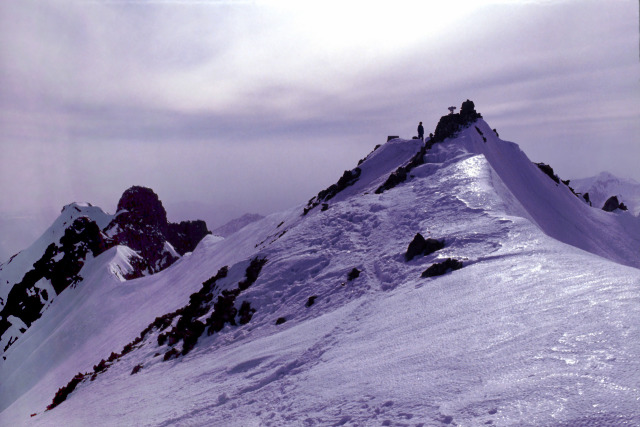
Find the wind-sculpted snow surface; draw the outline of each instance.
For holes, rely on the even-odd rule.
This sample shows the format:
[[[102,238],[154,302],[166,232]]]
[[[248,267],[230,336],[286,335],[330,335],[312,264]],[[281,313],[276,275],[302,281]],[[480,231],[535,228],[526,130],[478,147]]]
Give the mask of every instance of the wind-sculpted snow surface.
[[[419,149],[419,145],[401,147],[396,139],[387,148],[388,154],[408,151],[387,162],[381,153],[362,162],[360,179],[332,198],[329,210],[315,209],[300,217],[301,206],[251,224],[223,241],[207,236],[194,252],[158,274],[122,283],[111,279],[111,286],[100,286],[108,277],[97,263],[79,287],[63,294],[10,351],[0,370],[1,425],[182,425],[267,426],[382,425],[485,425],[517,426],[640,425],[640,359],[640,272],[637,259],[638,227],[633,215],[590,208],[565,187],[550,180],[513,144],[499,140],[482,119],[469,128],[454,138],[435,144],[427,153],[426,163],[413,168],[406,181],[378,195],[374,190]],[[93,380],[80,383],[57,408],[44,412],[58,389],[137,337],[155,318],[184,306],[203,283],[226,265],[240,274],[257,255],[267,260],[255,282],[241,293],[236,308],[248,300],[255,311],[247,324],[227,325],[212,335],[203,334],[187,355],[164,361],[157,339],[146,339]],[[444,247],[406,259],[407,247],[417,234],[444,242]],[[462,262],[462,268],[437,277],[421,278],[423,271],[450,258]],[[97,258],[104,266],[113,265],[113,249]],[[235,289],[235,278],[218,283]]]
[[[488,141],[484,142],[478,134],[471,129],[462,132],[455,144],[468,151],[482,155],[489,163],[531,219],[548,235],[561,241],[623,264],[640,267],[640,219],[624,212],[608,213],[597,209],[593,209],[572,193],[567,186],[552,181],[531,162],[516,144],[499,140],[483,120],[479,120],[477,126],[481,128]],[[448,153],[449,147],[435,144],[432,156],[437,157],[439,152]]]

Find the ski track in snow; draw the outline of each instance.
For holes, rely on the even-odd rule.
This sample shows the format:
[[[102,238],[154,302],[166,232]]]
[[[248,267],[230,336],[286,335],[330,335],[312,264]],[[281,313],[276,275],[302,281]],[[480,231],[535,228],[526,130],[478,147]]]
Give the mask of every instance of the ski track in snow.
[[[489,141],[484,143],[472,125],[455,140],[436,145],[427,155],[429,162],[410,171],[410,179],[381,195],[373,190],[418,149],[414,142],[393,141],[375,151],[362,165],[361,181],[330,201],[327,212],[318,207],[302,218],[302,206],[253,223],[224,240],[206,238],[192,254],[156,275],[121,283],[107,272],[114,253],[98,256],[78,288],[65,291],[7,354],[8,358],[0,367],[2,411],[0,425],[69,425],[366,426],[511,425],[515,426],[640,425],[640,283],[639,258],[640,226],[630,213],[605,213],[588,207],[562,186],[557,186],[523,155],[516,145],[497,139],[487,124],[480,120],[477,124]],[[256,283],[239,296],[258,309],[249,324],[202,337],[189,355],[163,362],[156,332],[93,381],[81,383],[62,405],[43,413],[58,388],[134,338],[155,317],[176,309],[224,264],[240,272],[255,253],[268,259]],[[446,241],[445,249],[405,262],[406,247],[416,233]],[[432,264],[449,257],[463,261],[464,268],[436,278],[421,278],[419,274]],[[347,274],[355,266],[362,274],[349,282]],[[311,307],[304,306],[311,295],[318,296]],[[133,376],[130,371],[141,362],[143,369]],[[276,327],[279,316],[288,321]]]

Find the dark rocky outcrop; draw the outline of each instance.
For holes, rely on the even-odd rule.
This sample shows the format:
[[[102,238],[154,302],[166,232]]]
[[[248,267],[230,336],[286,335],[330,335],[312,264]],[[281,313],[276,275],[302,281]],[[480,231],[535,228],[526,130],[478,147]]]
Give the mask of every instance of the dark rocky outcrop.
[[[178,259],[180,255],[194,250],[203,237],[210,233],[204,221],[184,221],[177,224],[168,222],[166,212],[156,193],[148,187],[134,186],[125,191],[118,203],[116,216],[105,229],[116,244],[127,246],[137,252],[146,263],[141,270],[131,274],[128,278],[138,277],[145,273],[154,273],[160,271],[169,266]],[[167,241],[172,247],[166,247]]]
[[[311,210],[318,205],[331,199],[346,188],[356,183],[361,173],[361,169],[358,167],[350,171],[345,171],[336,184],[333,184],[324,190],[320,191],[317,196],[315,196],[311,199],[309,201],[303,212],[303,216],[307,214]]]
[[[139,277],[146,273],[154,273],[167,267],[185,253],[192,251],[205,235],[209,233],[205,221],[184,221],[178,224],[168,223],[166,212],[157,195],[149,188],[134,186],[125,191],[119,201],[116,215],[103,231],[96,222],[83,214],[79,206],[72,204],[62,209],[65,216],[71,210],[76,219],[69,225],[65,224],[64,234],[58,242],[51,243],[29,271],[26,271],[20,282],[13,284],[6,283],[11,288],[0,314],[0,339],[11,326],[9,315],[18,318],[28,327],[41,316],[42,311],[56,295],[82,280],[80,272],[89,254],[96,257],[108,249],[116,245],[125,245],[137,252],[139,257],[129,259],[129,264],[133,267],[133,271],[126,275],[127,279]],[[5,351],[17,340],[17,336],[12,336],[6,342],[5,348],[0,350]],[[51,283],[53,291],[47,291],[48,284],[36,284],[43,279]]]
[[[28,327],[39,318],[45,305],[69,286],[73,285],[83,279],[78,275],[83,266],[88,254],[95,257],[106,250],[112,244],[100,230],[96,223],[85,217],[79,217],[68,227],[57,245],[53,243],[49,245],[40,259],[34,263],[33,268],[24,275],[21,281],[13,286],[10,291],[5,305],[0,313],[0,338],[12,324],[8,320],[9,316],[14,316],[22,320]],[[37,286],[38,282],[43,279],[49,280],[56,294],[51,296],[46,290]],[[2,350],[6,351],[15,339]]]
[[[318,296],[314,295],[309,297],[305,305],[306,308],[310,307],[314,304],[317,297]]]
[[[244,300],[238,312],[238,323],[241,325],[247,324],[251,319],[256,310],[255,308],[252,308],[250,302]]]
[[[437,125],[434,133],[434,137],[431,139],[432,143],[441,142],[456,135],[456,133],[482,117],[481,113],[476,112],[474,102],[467,99],[467,100],[463,102],[460,109],[460,113],[442,116]]]
[[[156,227],[162,232],[166,234],[168,225],[166,210],[164,208],[156,193],[150,188],[139,186],[132,186],[123,193],[117,205],[117,216],[121,217],[128,218],[127,223],[132,224],[140,223]],[[123,222],[122,219],[118,222]]]
[[[78,384],[85,379],[85,374],[78,373],[68,384],[60,388],[57,392],[53,399],[52,404],[48,405],[47,410],[51,410],[57,406],[61,403],[65,401],[69,394],[74,391]]]
[[[195,220],[193,221],[183,221],[179,223],[169,223],[167,234],[167,239],[181,256],[188,252],[192,252],[205,235],[212,233],[207,228],[205,221],[201,220]]]
[[[118,244],[127,246],[137,252],[146,262],[145,270],[149,273],[157,272],[169,266],[178,259],[177,254],[167,251],[165,247],[169,227],[165,210],[157,195],[149,188],[135,186],[125,191],[118,204],[118,210],[115,217],[107,227],[106,230]],[[137,275],[141,275],[145,272],[140,271]]]
[[[354,267],[348,274],[347,280],[350,281],[352,281],[359,277],[361,272],[360,270]]]
[[[411,261],[415,257],[419,255],[425,256],[445,247],[443,240],[438,240],[430,238],[426,239],[418,232],[410,243],[405,254],[405,261]]]
[[[425,163],[424,158],[428,149],[430,149],[433,145],[430,138],[410,160],[407,164],[398,168],[388,178],[375,192],[376,194],[380,194],[387,190],[388,190],[405,181],[406,181],[409,172],[416,167]]]
[[[559,177],[555,174],[553,169],[551,166],[544,163],[533,163],[538,166],[538,168],[548,176],[554,181],[559,184],[561,182],[560,181]]]
[[[602,209],[603,210],[608,212],[612,212],[618,209],[625,211],[629,209],[623,204],[625,203],[620,202],[617,197],[618,196],[611,196],[605,203]]]
[[[558,184],[563,184],[578,198],[585,197],[580,194],[575,192],[575,190],[569,185],[571,180],[561,180],[550,165],[543,163],[533,163],[544,173],[555,182]],[[588,193],[585,199],[588,203],[590,203],[588,199]]]
[[[421,277],[425,278],[428,277],[433,277],[443,275],[451,271],[457,270],[462,268],[463,266],[462,262],[451,258],[448,258],[442,262],[431,265],[429,268],[422,273]]]

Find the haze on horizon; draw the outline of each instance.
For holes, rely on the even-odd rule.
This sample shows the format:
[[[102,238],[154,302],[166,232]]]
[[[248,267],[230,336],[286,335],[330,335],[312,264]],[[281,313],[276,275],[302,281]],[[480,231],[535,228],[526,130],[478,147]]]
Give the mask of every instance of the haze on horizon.
[[[26,2],[9,0],[0,4],[0,186],[0,213],[55,212],[72,201],[88,201],[112,213],[123,190],[133,185],[149,186],[160,196],[172,220],[185,219],[189,207],[196,217],[200,211],[215,210],[219,223],[249,211],[265,214],[300,204],[330,184],[389,135],[413,136],[418,122],[423,120],[427,135],[450,104],[456,106],[469,97],[501,138],[518,143],[531,159],[551,164],[563,179],[590,176],[604,170],[640,181],[638,168],[640,123],[639,3],[630,1],[520,1],[383,2],[347,1],[300,2],[290,1],[143,0]]]

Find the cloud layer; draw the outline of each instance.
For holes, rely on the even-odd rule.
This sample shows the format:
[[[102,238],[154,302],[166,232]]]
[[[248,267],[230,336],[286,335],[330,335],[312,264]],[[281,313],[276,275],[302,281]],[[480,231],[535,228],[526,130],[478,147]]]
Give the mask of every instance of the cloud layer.
[[[411,137],[419,120],[431,131],[448,106],[470,98],[501,137],[517,142],[533,160],[548,162],[565,178],[587,176],[606,170],[640,180],[637,164],[640,129],[638,6],[633,2],[577,1],[551,2],[427,2],[422,6],[401,0],[394,2],[339,2],[103,1],[3,2],[0,6],[0,148],[0,183],[3,189],[0,211],[57,207],[75,200],[88,200],[112,211],[121,193],[131,185],[149,185],[168,203],[199,200],[231,215],[251,211],[266,213],[299,204],[332,182],[391,133]]]

